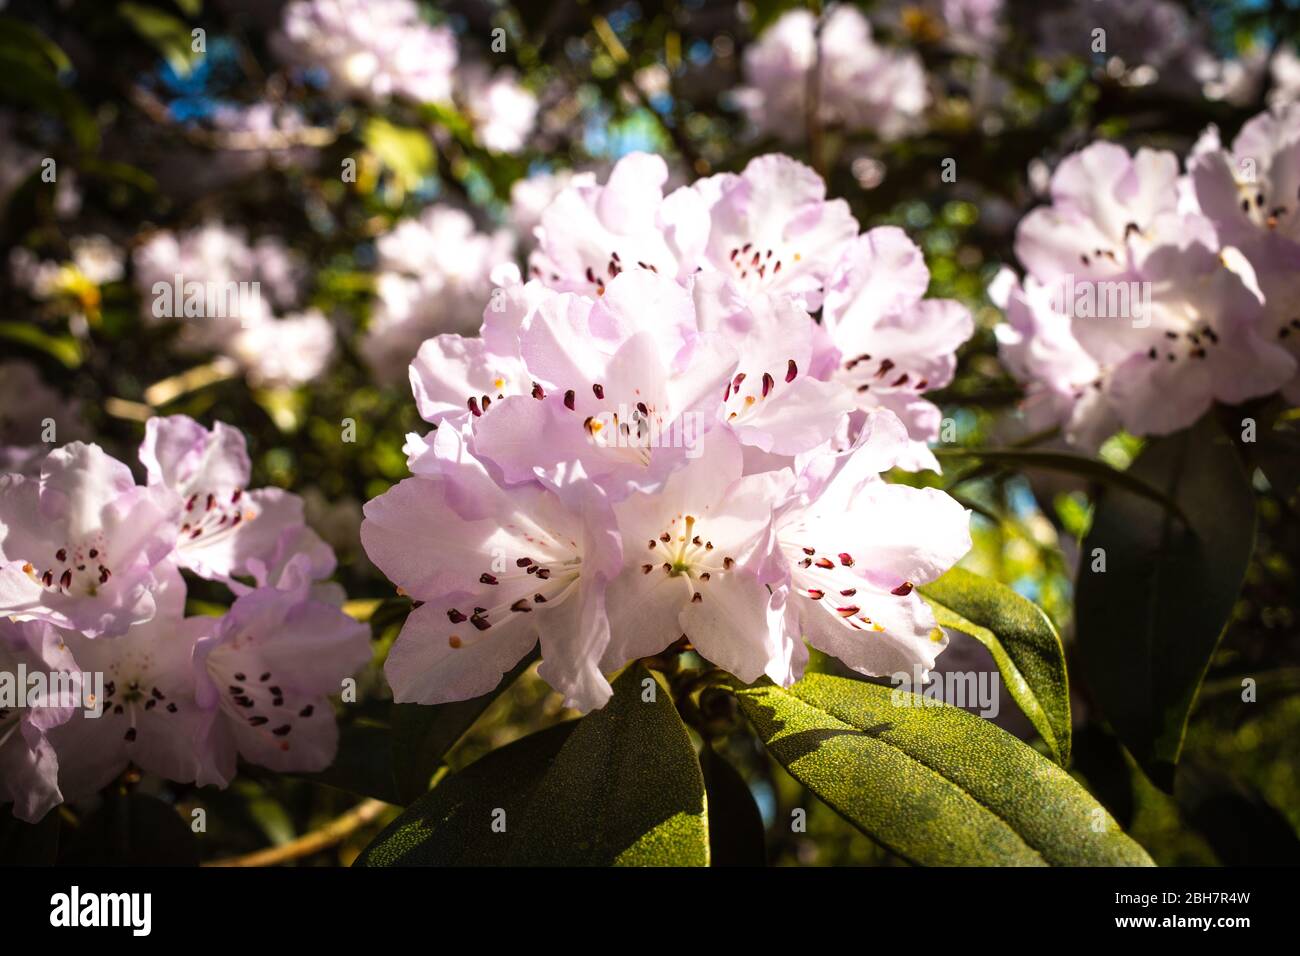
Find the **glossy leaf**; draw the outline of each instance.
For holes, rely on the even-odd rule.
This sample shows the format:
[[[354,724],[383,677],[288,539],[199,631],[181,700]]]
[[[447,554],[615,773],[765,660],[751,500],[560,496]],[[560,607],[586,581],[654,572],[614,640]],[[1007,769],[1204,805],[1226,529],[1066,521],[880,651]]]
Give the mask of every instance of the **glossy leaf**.
[[[470,700],[437,705],[394,704],[392,714],[392,764],[398,797],[402,803],[409,803],[428,790],[430,780],[446,754],[496,698],[517,679],[539,657],[535,649],[502,678],[497,687],[489,693]]]
[[[614,695],[604,708],[585,716],[542,778],[530,800],[517,841],[510,847],[509,862],[542,865],[708,865],[708,841],[704,783],[697,756],[668,691],[639,663],[627,668],[614,683]]]
[[[1071,723],[1068,680],[1063,646],[1053,624],[1041,608],[1005,585],[955,567],[939,579],[919,589],[934,609],[939,625],[971,635],[988,649],[1012,698],[1045,741],[1058,763],[1065,765],[1070,755]]]
[[[1131,467],[1136,476],[1168,493],[1189,517],[1186,524],[1151,502],[1110,488],[1097,502],[1092,527],[1083,545],[1076,597],[1078,638],[1088,685],[1104,716],[1153,782],[1169,790],[1182,747],[1187,721],[1203,676],[1231,614],[1253,549],[1256,498],[1230,441],[1209,415],[1192,429],[1150,442]]]
[[[786,691],[769,683],[735,688],[744,712],[776,760],[833,809],[892,852],[922,865],[1150,865],[1150,858],[1079,784],[1052,762],[996,726],[957,708],[888,687],[813,673]]]
[[[577,724],[570,721],[533,734],[495,750],[459,772],[448,776],[411,806],[375,838],[356,860],[356,866],[412,866],[497,865],[503,863],[534,788]],[[499,819],[505,830],[492,826]]]
[[[605,707],[580,719],[530,736],[495,751],[445,779],[391,824],[358,859],[359,865],[485,865],[501,863],[520,865],[705,865],[709,861],[703,777],[693,747],[667,691],[641,665],[633,665],[614,682],[615,695]]]

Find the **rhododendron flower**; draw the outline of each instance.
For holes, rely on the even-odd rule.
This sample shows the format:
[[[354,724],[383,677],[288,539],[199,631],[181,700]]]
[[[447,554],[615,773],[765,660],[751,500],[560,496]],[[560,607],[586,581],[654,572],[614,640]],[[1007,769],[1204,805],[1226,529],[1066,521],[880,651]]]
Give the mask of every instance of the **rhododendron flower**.
[[[335,332],[329,320],[316,309],[277,318],[268,318],[250,323],[249,327],[240,329],[230,342],[228,352],[244,369],[250,384],[255,387],[296,386],[313,382],[325,371],[335,351]]]
[[[277,771],[320,772],[333,761],[339,735],[328,696],[341,691],[343,680],[356,672],[370,657],[368,628],[344,614],[339,608],[311,598],[305,586],[291,589],[261,588],[239,596],[225,615],[217,619],[198,619],[206,625],[194,646],[193,661],[198,705],[213,710],[213,716],[199,736],[205,759],[197,782],[225,785],[235,776],[237,756]]]
[[[745,445],[780,456],[790,456],[811,450],[830,439],[840,427],[842,415],[854,408],[854,397],[840,382],[818,380],[810,374],[820,342],[820,329],[796,300],[764,294],[746,301],[739,296],[731,280],[718,275],[703,275],[693,283],[700,331],[717,333],[734,348],[739,357],[723,392],[720,415]]]
[[[136,624],[120,637],[93,640],[66,630],[60,635],[81,670],[103,674],[103,713],[96,718],[80,713],[50,733],[59,758],[59,779],[65,798],[72,801],[95,793],[131,765],[175,781],[190,782],[198,777],[203,756],[197,742],[212,714],[197,704],[191,660],[196,640],[210,619],[184,618],[185,586],[175,568],[164,568],[158,577],[156,615],[148,622]]]
[[[248,490],[251,467],[243,433],[218,421],[210,431],[186,416],[149,418],[140,453],[151,486],[166,488],[172,495],[171,517],[178,530],[175,553],[180,565],[205,578],[225,580],[237,575],[254,575],[269,563],[282,539],[303,526],[303,506],[299,497],[275,488]]]
[[[527,395],[509,395],[487,408],[474,404],[473,452],[495,464],[508,484],[538,479],[558,489],[574,463],[616,500],[635,488],[652,488],[697,447],[700,436],[712,425],[717,405],[737,360],[735,350],[720,335],[697,331],[692,297],[680,284],[640,268],[612,278],[604,295],[594,300],[570,295],[544,297],[520,336],[520,353],[533,386]]]
[[[693,186],[709,203],[710,227],[702,261],[707,267],[726,274],[745,292],[765,291],[794,297],[812,312],[821,307],[821,293],[843,249],[858,232],[858,225],[844,199],[826,200],[824,181],[809,167],[781,154],[768,154],[751,160],[740,175],[721,174],[699,182]]]
[[[1016,256],[1039,281],[1051,282],[1068,275],[1086,279],[1112,279],[1139,265],[1152,245],[1154,228],[1161,217],[1178,213],[1179,164],[1174,153],[1141,148],[1133,156],[1116,144],[1097,142],[1063,160],[1051,177],[1051,204],[1031,211],[1019,224],[1016,235]]]
[[[790,578],[785,623],[795,639],[797,668],[806,656],[801,638],[860,673],[877,676],[928,671],[948,642],[915,587],[936,580],[970,550],[969,513],[948,495],[936,489],[886,484],[879,474],[908,459],[912,443],[902,422],[887,410],[870,414],[852,450],[838,456],[825,452],[801,459],[799,476],[787,501],[778,509],[774,532]]]
[[[604,602],[605,583],[619,571],[621,550],[611,514],[601,495],[588,487],[577,508],[568,508],[557,494],[532,485],[502,490],[472,461],[460,486],[474,501],[458,510],[448,482],[417,477],[403,481],[365,506],[361,535],[369,558],[419,604],[410,614],[384,668],[396,700],[431,704],[474,697],[488,692],[540,639],[542,659],[539,673],[574,706],[584,710],[603,705],[612,691],[596,665],[610,637]]]
[[[612,279],[628,269],[648,269],[675,280],[683,280],[694,270],[709,233],[707,202],[697,191],[685,186],[665,196],[663,188],[669,176],[665,160],[654,154],[631,153],[617,161],[603,186],[585,177],[576,177],[543,212],[536,233],[539,246],[530,259],[530,275],[558,290],[598,296]]]
[[[816,17],[810,10],[798,9],[784,13],[745,53],[744,71],[748,86],[738,91],[736,99],[759,131],[790,141],[801,141],[807,130],[808,73],[820,62],[818,112],[825,125],[841,125],[851,131],[870,130],[889,140],[916,129],[929,100],[924,70],[915,53],[890,50],[874,42],[868,20],[852,5],[839,4],[827,14],[820,30],[820,52]]]
[[[994,329],[1003,363],[1026,388],[1026,396],[1020,407],[1029,430],[1037,433],[1061,425],[1069,442],[1095,451],[1120,426],[1104,394],[1105,372],[1074,336],[1071,316],[1059,308],[1063,304],[1055,286],[1045,285],[1028,276],[1022,284],[1010,269],[1003,269],[990,286],[989,295],[994,304],[1005,311],[1007,321]]]
[[[1138,327],[1105,319],[1075,324],[1077,336],[1096,329],[1089,349],[1114,363],[1109,390],[1115,412],[1126,429],[1139,434],[1164,434],[1192,425],[1216,400],[1232,405],[1277,390],[1295,374],[1295,362],[1285,349],[1261,335],[1263,305],[1248,268],[1240,258],[1218,253],[1188,234],[1154,250],[1148,257],[1142,274],[1152,287],[1152,313],[1149,326]]]
[[[1218,146],[1217,130],[1211,129],[1189,161],[1189,171],[1199,209],[1212,221],[1222,242],[1238,246],[1250,265],[1264,298],[1265,316],[1260,333],[1300,358],[1300,324],[1293,306],[1300,288],[1300,269],[1300,104],[1291,104],[1256,116],[1245,124],[1228,152]],[[1290,399],[1300,398],[1300,378],[1293,378],[1284,391]]]
[[[80,677],[70,652],[54,628],[43,622],[18,623],[0,617],[0,672],[14,682],[17,693],[26,694],[30,687],[15,684],[23,667],[28,675],[40,673],[46,676],[46,684],[14,706],[0,703],[0,803],[12,802],[14,815],[27,822],[36,822],[63,799],[58,780],[58,757],[47,735],[51,730],[73,718],[75,711],[85,702],[75,692],[80,686],[78,681],[57,689],[50,681],[57,674]]]
[[[536,96],[520,83],[513,71],[506,69],[490,72],[483,64],[475,63],[462,69],[458,77],[458,98],[464,105],[464,110],[474,129],[475,139],[487,150],[502,153],[515,153],[522,149],[534,126],[538,107]]]
[[[513,239],[506,229],[489,234],[476,232],[473,220],[464,212],[451,207],[435,205],[429,207],[417,218],[403,220],[389,233],[377,239],[380,273],[376,281],[377,303],[361,347],[366,360],[379,377],[393,380],[409,365],[425,338],[443,332],[465,332],[474,329],[492,292],[491,271],[511,253]]]
[[[611,583],[607,597],[611,635],[602,666],[609,671],[630,660],[658,653],[685,635],[702,656],[748,683],[765,674],[781,685],[792,683],[791,661],[796,651],[780,626],[781,616],[761,572],[773,545],[772,525],[774,490],[786,482],[781,475],[742,476],[743,462],[741,447],[729,430],[719,429],[706,436],[702,455],[671,475],[660,492],[634,494],[616,506],[627,562],[620,576]]]
[[[898,228],[880,227],[858,237],[845,250],[828,284],[822,322],[836,352],[833,378],[852,392],[860,409],[887,407],[905,422],[913,440],[913,452],[899,459],[901,467],[939,469],[924,443],[939,438],[941,410],[922,397],[925,392],[946,386],[954,376],[957,348],[973,334],[974,324],[968,309],[953,300],[922,299],[930,278],[920,250]]]
[[[172,552],[178,529],[170,513],[168,495],[160,489],[139,487],[126,466],[107,455],[98,445],[76,442],[50,452],[43,463],[39,479],[10,475],[0,477],[0,613],[21,620],[41,620],[94,637],[122,635],[131,625],[149,620],[154,615],[154,568]]]

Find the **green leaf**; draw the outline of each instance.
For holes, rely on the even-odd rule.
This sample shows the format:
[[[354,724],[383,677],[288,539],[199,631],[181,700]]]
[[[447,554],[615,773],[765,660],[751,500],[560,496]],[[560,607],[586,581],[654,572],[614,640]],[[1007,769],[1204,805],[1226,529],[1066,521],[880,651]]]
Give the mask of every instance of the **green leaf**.
[[[535,733],[495,750],[456,774],[449,775],[392,822],[356,859],[356,866],[412,866],[497,865],[504,862],[510,842],[517,837],[519,823],[534,788],[576,726],[572,721]],[[494,813],[504,812],[505,832],[493,828]]]
[[[365,144],[393,174],[396,184],[403,193],[412,191],[435,171],[436,155],[432,139],[424,129],[396,125],[381,117],[372,117],[367,121],[363,134]]]
[[[70,369],[74,369],[81,365],[82,359],[81,351],[76,339],[69,335],[55,336],[43,332],[34,323],[19,321],[0,321],[0,338],[19,343],[40,351],[54,358]]]
[[[397,793],[402,804],[409,803],[428,790],[430,780],[446,754],[496,698],[517,679],[539,656],[536,648],[507,673],[493,691],[474,699],[438,705],[394,704],[392,714],[392,761]]]
[[[1132,471],[1121,471],[1097,459],[1064,452],[1010,449],[934,449],[938,458],[953,458],[976,457],[988,464],[1030,469],[1038,469],[1075,475],[1108,487],[1118,487],[1154,502],[1180,517],[1179,503],[1159,486],[1146,481]]]
[[[1210,659],[1230,618],[1254,546],[1256,496],[1228,438],[1209,415],[1191,429],[1150,442],[1132,465],[1132,473],[1174,498],[1191,521],[1187,525],[1146,500],[1111,489],[1098,499],[1091,530],[1083,545],[1076,600],[1078,637],[1087,682],[1105,718],[1154,783],[1169,791],[1182,747],[1188,718]],[[1106,571],[1093,570],[1104,557]]]
[[[140,36],[150,43],[167,62],[176,74],[183,77],[190,73],[198,56],[193,50],[191,28],[180,19],[159,9],[132,2],[123,2],[118,5],[118,12]]]
[[[1066,765],[1070,755],[1071,723],[1068,681],[1063,646],[1055,628],[1041,608],[1005,585],[955,567],[939,579],[918,589],[934,609],[938,624],[971,635],[989,650],[1013,699],[1047,744],[1058,764]]]
[[[1,16],[0,21],[0,48],[8,50],[33,50],[41,54],[56,73],[63,73],[72,69],[71,61],[60,47],[37,29],[25,21],[9,16]]]
[[[614,695],[606,706],[584,718],[539,783],[525,813],[520,833],[510,851],[510,862],[546,865],[708,865],[708,842],[704,780],[694,749],[667,690],[639,663],[626,669],[614,683]]]
[[[611,702],[581,720],[540,732],[492,752],[458,773],[449,775],[390,825],[359,858],[360,865],[642,865],[705,865],[709,861],[703,777],[692,744],[667,692],[640,664],[628,668],[615,682]],[[643,680],[649,680],[654,699],[643,701]]]
[[[0,806],[0,866],[49,866],[54,864],[58,851],[60,832],[60,818],[57,809],[49,811],[38,823],[29,823],[19,820],[12,815],[12,806]]]
[[[768,682],[750,687],[734,685],[743,711],[777,761],[833,809],[892,852],[921,865],[1151,865],[1146,852],[1122,832],[1103,808],[1062,769],[1000,728],[960,709],[888,687],[813,673],[785,691]]]
[[[740,866],[766,866],[765,831],[760,811],[747,784],[735,767],[706,743],[701,752],[700,759],[707,795],[710,862],[713,867]]]

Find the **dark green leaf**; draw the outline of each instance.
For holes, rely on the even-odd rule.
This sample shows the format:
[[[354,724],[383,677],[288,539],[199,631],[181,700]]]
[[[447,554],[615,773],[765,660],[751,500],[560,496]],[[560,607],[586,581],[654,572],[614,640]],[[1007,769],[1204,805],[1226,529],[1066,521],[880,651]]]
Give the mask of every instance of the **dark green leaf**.
[[[668,693],[641,664],[628,667],[614,683],[614,695],[604,708],[585,717],[540,781],[528,805],[520,832],[510,847],[509,862],[548,865],[708,865],[708,842],[704,782],[694,748]]]
[[[1161,507],[1111,488],[1097,502],[1092,527],[1083,545],[1076,600],[1079,642],[1089,688],[1118,736],[1152,780],[1168,791],[1182,747],[1187,720],[1208,664],[1230,617],[1254,546],[1255,494],[1232,446],[1210,415],[1192,429],[1150,442],[1134,463],[1130,471],[1178,501],[1191,524],[1184,524]],[[1105,572],[1093,569],[1104,556]]]
[[[428,790],[430,780],[446,754],[494,700],[520,676],[539,656],[535,649],[508,672],[492,692],[470,700],[438,705],[394,704],[392,714],[392,763],[397,794],[403,804],[409,803]]]
[[[1063,647],[1053,624],[1039,607],[1005,585],[955,567],[936,581],[919,589],[933,607],[939,624],[971,635],[989,650],[1013,699],[1045,741],[1058,763],[1065,765],[1069,760],[1071,724],[1068,681]]]
[[[359,866],[408,866],[493,865],[503,863],[510,841],[517,836],[517,828],[533,789],[577,724],[570,721],[517,740],[490,753],[458,773],[450,775],[417,801],[375,838],[355,862]],[[494,812],[504,811],[505,832],[493,830]]]
[[[1206,837],[1222,863],[1229,866],[1254,865],[1294,866],[1300,863],[1300,840],[1287,817],[1250,786],[1232,780],[1212,768],[1199,766],[1182,766],[1178,774],[1176,796],[1183,815],[1189,824]]]
[[[917,864],[931,865],[1150,865],[1149,857],[1083,788],[1051,761],[992,724],[962,710],[900,690],[814,673],[785,691],[770,683],[736,688],[744,712],[777,761],[832,808],[886,848]]]
[[[614,696],[602,710],[502,747],[442,781],[381,833],[357,861],[362,865],[599,865],[708,864],[708,846],[703,778],[697,758],[668,692],[639,664],[627,669],[614,683]],[[643,701],[643,680],[651,681],[653,700]]]
[[[119,3],[118,11],[137,33],[154,47],[178,76],[186,76],[190,73],[199,55],[193,49],[191,30],[182,20],[161,10],[134,2]]]
[[[50,866],[55,862],[59,845],[60,821],[58,809],[51,810],[38,823],[29,823],[16,819],[12,814],[12,806],[0,806],[0,866]]]
[[[55,72],[60,73],[71,70],[72,64],[62,49],[32,25],[15,17],[3,16],[0,20],[0,48],[17,51],[34,51],[40,54]]]
[[[752,793],[741,774],[710,745],[706,744],[701,751],[700,759],[707,795],[710,862],[713,867],[736,866],[766,866],[765,832],[761,815]]]

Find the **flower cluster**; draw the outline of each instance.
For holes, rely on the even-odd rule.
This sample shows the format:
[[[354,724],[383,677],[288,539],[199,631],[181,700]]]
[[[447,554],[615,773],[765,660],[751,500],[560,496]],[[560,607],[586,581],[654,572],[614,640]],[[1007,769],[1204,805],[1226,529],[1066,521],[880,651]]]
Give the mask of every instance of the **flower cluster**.
[[[483,302],[492,292],[491,274],[493,267],[511,256],[514,243],[510,231],[478,232],[470,215],[458,208],[434,203],[416,217],[402,220],[390,231],[375,241],[379,270],[375,280],[376,302],[360,348],[375,377],[387,381],[399,380],[421,342],[438,331],[472,331],[478,321]]]
[[[179,344],[187,350],[217,351],[227,357],[256,386],[298,385],[313,380],[327,366],[335,348],[335,333],[331,322],[317,310],[292,311],[299,299],[304,269],[299,257],[275,236],[264,236],[250,243],[244,230],[212,221],[179,233],[163,230],[154,232],[135,249],[133,260],[134,282],[140,295],[145,320],[151,323],[187,319],[181,326]]]
[[[989,293],[1007,311],[1007,322],[997,329],[1003,361],[1026,385],[1025,414],[1035,428],[1061,424],[1068,440],[1091,448],[1122,426],[1134,434],[1165,434],[1189,426],[1215,402],[1237,403],[1281,390],[1289,397],[1300,396],[1296,357],[1300,344],[1300,321],[1295,320],[1294,297],[1300,285],[1300,106],[1261,114],[1247,123],[1228,151],[1212,127],[1194,147],[1183,172],[1174,153],[1143,148],[1132,154],[1116,144],[1097,142],[1063,160],[1051,178],[1051,204],[1032,211],[1018,226],[1015,252],[1027,271],[1023,281],[1004,270]]]
[[[285,63],[298,68],[307,82],[323,87],[333,96],[358,98],[380,107],[395,97],[422,104],[456,105],[462,110],[480,147],[496,153],[519,153],[534,126],[538,109],[537,98],[509,68],[493,72],[481,61],[462,62],[456,36],[450,26],[425,23],[414,0],[295,0],[284,7],[280,30],[273,41]]]
[[[422,21],[418,5],[411,0],[295,0],[284,8],[282,27],[274,42],[285,61],[320,74],[331,91],[381,103],[397,95],[421,103],[450,101],[457,56],[455,37],[447,26],[434,27]]]
[[[869,21],[853,5],[841,3],[828,13],[819,29],[816,15],[804,8],[785,12],[745,53],[744,70],[747,85],[736,92],[737,101],[759,133],[774,135],[786,141],[801,141],[807,126],[810,71],[819,63],[817,100],[819,120],[825,125],[841,127],[851,132],[872,131],[889,140],[916,131],[929,99],[924,67],[916,53],[891,50],[874,42]]]
[[[370,559],[416,602],[385,669],[397,700],[434,703],[485,694],[540,639],[540,674],[577,709],[600,707],[611,693],[606,676],[630,660],[658,653],[685,636],[703,657],[748,682],[765,674],[784,685],[798,678],[806,660],[805,639],[866,675],[929,669],[946,641],[916,589],[953,565],[970,547],[967,512],[946,494],[884,482],[884,470],[935,465],[926,444],[938,426],[938,412],[922,395],[951,379],[957,346],[973,332],[970,314],[956,302],[922,299],[930,278],[919,250],[896,228],[861,233],[845,202],[828,199],[815,172],[784,155],[759,156],[739,175],[717,175],[664,195],[667,167],[659,157],[633,153],[616,164],[604,185],[577,176],[542,213],[527,279],[503,269],[477,338],[445,333],[423,343],[409,371],[420,415],[436,429],[407,439],[410,477],[366,505],[361,536]]]
[[[338,733],[328,697],[369,658],[368,630],[340,611],[341,592],[322,580],[334,572],[334,554],[304,523],[301,499],[275,488],[248,489],[250,465],[241,433],[218,422],[210,431],[185,416],[150,419],[139,454],[148,480],[138,485],[129,468],[93,444],[74,442],[49,452],[35,478],[12,473],[0,477],[0,673],[15,675],[19,664],[48,678],[41,686],[63,688],[17,706],[0,705],[0,801],[13,801],[20,818],[37,820],[54,804],[91,795],[131,765],[176,781],[225,786],[235,774],[237,757],[281,771],[315,771],[332,762]],[[187,616],[184,572],[229,586],[235,599],[221,616]]]

